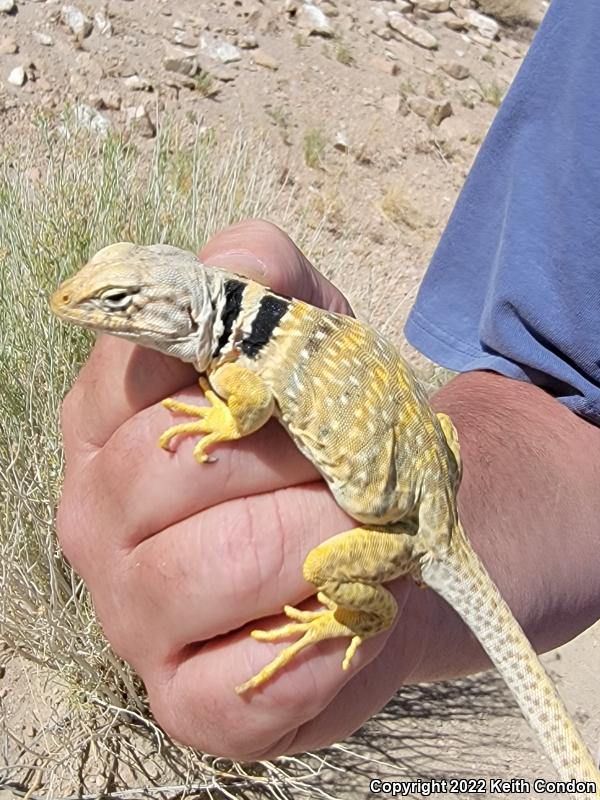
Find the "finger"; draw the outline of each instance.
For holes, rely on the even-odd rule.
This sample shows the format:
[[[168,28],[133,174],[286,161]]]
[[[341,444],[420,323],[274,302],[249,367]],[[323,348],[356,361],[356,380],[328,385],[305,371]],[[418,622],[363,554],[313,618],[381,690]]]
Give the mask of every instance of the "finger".
[[[155,351],[139,347],[111,336],[100,336],[76,382],[63,403],[62,426],[68,468],[78,469],[83,461],[104,445],[120,425],[127,419],[142,409],[156,403],[177,390],[194,382],[196,373],[192,366]]]
[[[154,405],[127,420],[92,459],[78,469],[67,472],[63,492],[63,506],[76,506],[85,497],[84,507],[77,513],[88,521],[75,526],[59,517],[59,532],[63,546],[73,564],[85,578],[88,569],[93,572],[99,559],[110,556],[111,552],[130,551],[146,538],[207,508],[237,497],[247,497],[289,486],[319,480],[319,473],[302,455],[279,424],[272,421],[251,436],[238,441],[219,444],[210,450],[216,461],[199,465],[191,454],[198,437],[187,437],[174,442],[174,452],[167,452],[157,446],[158,437],[173,421],[173,415],[160,405]],[[197,388],[176,396],[197,405],[207,404]],[[82,549],[77,530],[83,526],[89,531],[102,526],[97,537],[86,536],[86,547]],[[72,549],[66,541],[70,534],[75,538]]]
[[[410,664],[410,654],[401,654],[391,670],[388,658],[383,668],[373,668],[387,642],[398,633],[398,624],[360,645],[349,671],[342,671],[341,664],[348,641],[343,638],[317,644],[306,649],[261,688],[241,697],[233,696],[232,688],[264,666],[286,643],[268,644],[247,638],[248,628],[195,649],[169,674],[152,673],[146,681],[154,714],[162,725],[179,740],[210,752],[245,760],[260,759],[285,752],[299,752],[296,742],[306,724],[310,730],[312,720],[318,728],[323,712],[330,721],[326,710],[333,702],[338,713],[349,717],[345,727],[349,733],[365,720],[365,708],[378,709],[392,693],[391,684],[398,685],[405,671],[402,660]],[[389,585],[399,604],[399,620],[410,590],[408,581],[397,581]],[[375,690],[376,700],[368,702],[353,694],[357,681],[368,698],[373,692],[372,680],[382,679],[382,685]],[[339,737],[330,727],[331,738],[320,737],[324,745]],[[334,701],[343,692],[345,704]],[[236,721],[230,725],[223,722],[229,718]],[[337,719],[337,730],[343,727]],[[317,740],[320,734],[312,732]]]
[[[225,229],[212,238],[201,250],[199,256],[203,262],[224,269],[238,272],[271,287],[274,291],[289,295],[329,310],[347,314],[352,314],[350,306],[341,293],[321,274],[315,269],[287,235],[276,226],[263,220],[247,220]]]
[[[100,574],[97,565],[88,582],[108,638],[120,654],[134,665],[160,660],[172,664],[181,661],[191,644],[221,636],[251,621],[280,612],[285,603],[298,602],[316,592],[302,577],[302,564],[309,551],[331,533],[352,527],[352,521],[339,509],[322,483],[284,489],[250,499],[241,498],[211,508],[147,539],[127,554],[121,554],[120,565],[116,570],[113,556],[110,576]],[[136,608],[135,621],[125,619],[119,609]],[[111,592],[106,589],[106,580],[113,584]]]

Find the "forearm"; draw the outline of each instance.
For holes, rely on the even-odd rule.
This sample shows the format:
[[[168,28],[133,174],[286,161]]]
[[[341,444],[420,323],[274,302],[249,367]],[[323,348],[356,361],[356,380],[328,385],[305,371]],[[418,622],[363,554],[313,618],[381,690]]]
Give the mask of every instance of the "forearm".
[[[547,650],[575,636],[600,617],[600,574],[597,568],[597,522],[600,512],[600,497],[597,491],[600,474],[600,430],[571,412],[537,387],[488,372],[472,372],[459,376],[437,392],[432,401],[436,410],[448,413],[458,429],[465,470],[459,496],[459,511],[468,536],[537,650]],[[480,669],[490,665],[477,642],[450,608],[433,593],[411,593],[405,615],[416,605],[428,628],[422,656],[408,678],[410,682],[451,677]]]

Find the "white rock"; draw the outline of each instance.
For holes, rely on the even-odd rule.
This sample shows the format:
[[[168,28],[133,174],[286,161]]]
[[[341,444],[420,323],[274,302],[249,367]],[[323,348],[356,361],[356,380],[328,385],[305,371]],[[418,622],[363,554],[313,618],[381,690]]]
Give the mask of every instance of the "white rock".
[[[93,23],[79,8],[74,5],[64,5],[61,10],[61,20],[77,37],[84,38],[89,36],[93,28]]]
[[[200,39],[200,50],[210,58],[225,64],[240,61],[242,56],[239,48],[220,37],[212,35],[203,35]]]
[[[40,45],[49,47],[53,45],[54,41],[52,37],[48,34],[43,32],[37,31],[33,31],[32,35],[35,41]]]
[[[298,26],[310,34],[315,34],[330,37],[334,35],[334,30],[329,20],[322,10],[316,6],[310,3],[304,3],[298,10],[296,14],[296,18]]]
[[[480,35],[485,38],[491,40],[495,39],[498,35],[500,27],[498,23],[493,18],[468,8],[462,15],[464,20],[472,27],[476,28]]]
[[[254,63],[258,65],[275,71],[279,69],[279,63],[277,59],[267,52],[259,48],[254,51],[252,55]]]
[[[0,0],[0,13],[10,14],[16,9],[16,5],[15,0]]]
[[[436,49],[438,46],[438,40],[430,33],[408,21],[401,13],[391,10],[388,14],[388,23],[391,28],[399,33],[408,40],[427,49]]]
[[[108,38],[112,36],[113,32],[112,24],[110,20],[106,14],[102,11],[99,11],[94,14],[94,23],[99,33],[104,36]]]
[[[91,131],[103,137],[108,134],[110,127],[110,122],[107,117],[101,114],[96,110],[88,105],[81,104],[74,107],[74,119],[78,125]]]
[[[349,144],[347,134],[343,131],[338,131],[335,138],[333,146],[335,149],[341,152],[348,152],[349,148]]]
[[[150,83],[143,77],[137,74],[134,74],[124,79],[123,84],[128,88],[135,91],[146,91],[152,88]]]
[[[7,78],[8,82],[15,86],[21,87],[25,84],[26,80],[26,74],[25,70],[23,66],[20,65],[12,69]]]
[[[412,8],[412,4],[411,2],[407,2],[407,0],[396,0],[396,7],[397,5],[399,11],[402,12],[410,11]]]

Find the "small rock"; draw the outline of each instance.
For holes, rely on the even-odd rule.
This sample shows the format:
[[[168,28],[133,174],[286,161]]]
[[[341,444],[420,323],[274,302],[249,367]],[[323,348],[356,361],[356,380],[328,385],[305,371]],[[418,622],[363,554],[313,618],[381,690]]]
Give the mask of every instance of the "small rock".
[[[0,13],[9,14],[14,13],[17,9],[16,5],[15,0],[0,0]]]
[[[253,60],[255,64],[275,71],[279,69],[279,63],[277,59],[268,53],[261,49],[256,49],[253,54]]]
[[[137,74],[134,74],[124,79],[123,84],[129,89],[136,91],[151,91],[152,87],[150,83],[143,77]]]
[[[453,111],[450,102],[446,101],[434,101],[424,97],[412,97],[408,101],[409,108],[419,116],[424,117],[429,124],[438,126],[446,118],[452,115]]]
[[[299,27],[310,34],[314,34],[329,37],[334,36],[334,30],[329,20],[324,12],[316,6],[310,3],[304,3],[298,10],[296,14],[296,20]]]
[[[119,94],[115,92],[111,91],[100,91],[100,98],[105,108],[112,110],[118,110],[121,108],[122,100]]]
[[[258,47],[257,39],[255,35],[251,33],[245,34],[239,37],[238,42],[238,46],[243,49],[254,49]]]
[[[35,737],[36,733],[37,732],[35,727],[31,725],[26,725],[23,730],[23,732],[25,736],[31,739]]]
[[[399,112],[401,103],[401,99],[400,95],[396,94],[394,95],[386,96],[382,99],[381,103],[384,110],[391,115],[395,115]]]
[[[11,54],[17,53],[19,49],[16,41],[11,37],[7,37],[0,40],[0,55]]]
[[[205,53],[210,58],[225,64],[240,61],[242,56],[240,50],[234,45],[230,43],[223,38],[208,34],[201,37],[199,46],[201,51]]]
[[[197,59],[194,53],[178,48],[170,48],[163,59],[163,66],[166,70],[192,77],[197,74],[199,67]]]
[[[470,70],[466,65],[458,61],[445,61],[447,62],[442,62],[441,67],[445,73],[457,80],[463,80],[470,76]]]
[[[110,20],[106,14],[102,11],[99,11],[94,14],[94,23],[99,33],[104,36],[108,38],[112,36],[113,32],[112,24]]]
[[[1,680],[5,677],[6,673],[6,669],[4,665],[0,665],[0,680]]]
[[[396,5],[399,11],[402,12],[412,11],[412,6],[413,5],[411,2],[407,2],[407,0],[396,0]]]
[[[145,105],[139,105],[125,108],[126,120],[126,126],[132,131],[139,134],[145,138],[154,138],[156,134],[156,129],[146,110]]]
[[[61,20],[72,32],[76,36],[80,38],[85,38],[91,34],[93,27],[93,23],[79,8],[74,5],[64,5],[61,10]]]
[[[401,13],[394,11],[390,11],[388,15],[388,24],[394,30],[410,41],[418,45],[427,49],[436,49],[438,46],[438,40],[430,33],[408,21]]]
[[[338,131],[335,138],[333,146],[335,149],[341,152],[348,152],[349,146],[347,135],[342,131]]]
[[[440,14],[438,18],[448,29],[456,31],[462,31],[466,29],[467,25],[465,21],[461,18],[457,16],[451,11]]]
[[[371,60],[371,64],[374,68],[383,73],[388,75],[395,76],[399,74],[400,70],[399,66],[397,63],[384,58],[376,58]]]
[[[223,66],[212,67],[210,73],[212,77],[223,82],[230,82],[235,80],[238,76],[239,72],[236,66],[221,65]]]
[[[37,43],[44,46],[48,47],[53,46],[54,42],[53,38],[48,34],[43,32],[37,31],[33,31],[32,36]]]
[[[488,16],[471,9],[467,9],[461,15],[468,25],[477,29],[478,33],[483,37],[490,40],[495,39],[498,35],[500,27],[496,20]]]
[[[20,87],[24,85],[26,81],[26,74],[25,69],[21,64],[12,69],[7,78],[7,81],[11,84],[15,86]]]
[[[413,0],[414,4],[419,8],[432,13],[439,13],[448,11],[450,4],[450,0]]]
[[[176,30],[173,36],[172,40],[175,44],[192,49],[197,47],[199,43],[198,38],[185,31]]]
[[[74,108],[74,117],[76,122],[81,126],[103,137],[108,134],[110,127],[110,122],[107,117],[101,114],[95,109],[87,105],[79,104]]]

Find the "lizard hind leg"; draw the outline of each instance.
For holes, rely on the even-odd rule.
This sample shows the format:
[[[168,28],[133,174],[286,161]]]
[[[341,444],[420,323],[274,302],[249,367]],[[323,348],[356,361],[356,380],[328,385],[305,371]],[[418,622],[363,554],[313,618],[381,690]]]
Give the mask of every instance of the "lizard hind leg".
[[[263,684],[289,663],[300,651],[313,644],[342,636],[350,638],[342,664],[342,669],[347,670],[357,650],[363,641],[390,627],[397,613],[396,601],[390,592],[379,584],[408,571],[408,561],[402,557],[404,534],[358,528],[335,536],[310,551],[304,565],[304,577],[319,587],[317,598],[324,608],[317,611],[303,611],[290,606],[284,608],[285,614],[292,622],[270,631],[255,630],[251,632],[252,637],[261,641],[277,641],[299,635],[298,639],[287,647],[255,676],[235,689],[238,695]]]

